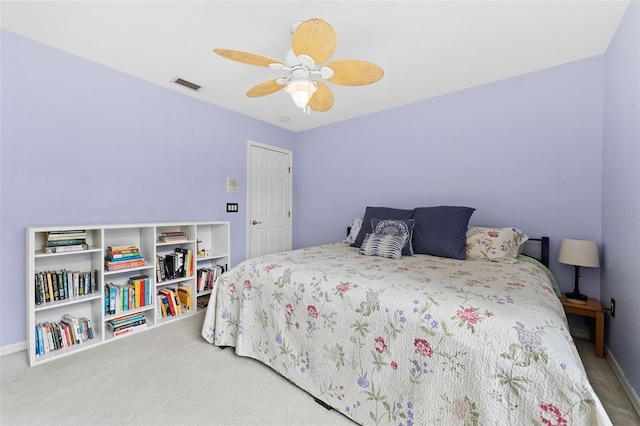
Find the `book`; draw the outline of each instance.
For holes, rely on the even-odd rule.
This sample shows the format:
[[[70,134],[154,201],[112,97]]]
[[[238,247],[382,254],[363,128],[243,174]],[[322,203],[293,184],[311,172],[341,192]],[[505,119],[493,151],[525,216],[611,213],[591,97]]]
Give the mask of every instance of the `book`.
[[[187,241],[188,237],[185,233],[178,235],[164,235],[159,236],[159,240],[162,242],[168,242]]]
[[[72,234],[86,234],[86,230],[82,229],[83,230],[66,230],[48,231],[47,234],[49,236],[54,236]]]
[[[84,324],[86,333],[86,340],[92,340],[94,337],[94,335],[91,320],[85,317],[80,317],[80,321]]]
[[[47,302],[51,302],[55,300],[54,295],[52,279],[50,271],[47,271],[46,276],[47,283],[46,284],[48,290],[46,294],[46,300]]]
[[[111,271],[141,266],[144,266],[145,263],[143,258],[140,259],[131,260],[125,261],[121,261],[115,262],[105,261],[105,268],[107,271]]]
[[[138,325],[126,328],[116,331],[113,332],[114,337],[118,337],[123,335],[130,334],[140,331],[146,328],[148,324],[144,323]]]
[[[113,258],[108,257],[104,260],[115,263],[116,262],[129,261],[144,258],[139,254],[141,253],[135,253],[130,256]]]
[[[117,255],[138,253],[140,251],[138,247],[136,246],[131,246],[134,248],[120,249],[114,249],[108,248],[106,252],[110,255]]]
[[[69,314],[63,314],[63,319],[68,321],[69,322],[73,325],[74,332],[76,340],[75,344],[79,344],[82,343],[82,334],[80,324],[78,318]]]
[[[161,294],[157,294],[157,305],[160,312],[162,318],[166,317],[170,315],[167,297]]]
[[[108,246],[107,250],[109,251],[107,252],[117,252],[123,250],[128,250],[135,249],[139,248],[135,245],[122,245],[120,246]]]
[[[121,259],[127,259],[138,258],[142,257],[140,254],[139,250],[138,250],[126,253],[118,253],[114,254],[109,252],[108,259],[112,260]]]
[[[44,342],[42,336],[42,328],[39,324],[35,326],[35,345],[36,351],[35,349],[36,356],[43,356],[45,353],[44,346]]]
[[[61,240],[80,239],[85,239],[86,241],[86,233],[70,233],[66,234],[48,234],[47,237],[47,241],[57,241]]]
[[[186,232],[182,231],[171,231],[167,232],[162,232],[162,236],[186,236]]]
[[[53,290],[53,294],[54,296],[53,300],[58,301],[56,300],[60,300],[58,280],[58,276],[56,271],[52,271],[51,274],[51,278]]]
[[[182,305],[183,311],[192,311],[192,286],[184,283],[178,283],[177,293],[180,304]]]
[[[71,252],[76,251],[88,250],[89,248],[88,244],[84,243],[80,243],[82,244],[77,244],[57,246],[43,246],[43,252],[48,254],[57,253]]]
[[[76,239],[71,239],[53,240],[47,241],[46,247],[62,246],[77,245],[86,244],[86,239],[84,238],[74,238]]]
[[[35,301],[36,305],[39,305],[45,303],[43,287],[42,273],[37,273],[36,272],[34,281],[35,285]]]

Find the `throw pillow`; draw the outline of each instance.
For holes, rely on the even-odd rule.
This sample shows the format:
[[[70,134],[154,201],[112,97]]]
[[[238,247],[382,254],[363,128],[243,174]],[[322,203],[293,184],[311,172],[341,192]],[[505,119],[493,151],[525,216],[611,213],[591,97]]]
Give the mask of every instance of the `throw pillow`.
[[[346,242],[350,244],[354,243],[356,238],[357,237],[362,226],[363,219],[362,217],[358,217],[353,220],[350,226],[350,229],[349,234],[345,241]]]
[[[360,247],[367,233],[372,233],[373,230],[371,222],[373,218],[384,219],[411,219],[413,215],[413,210],[408,210],[384,207],[367,207],[365,212],[361,229],[352,246],[356,247]]]
[[[435,207],[422,207],[414,209],[413,217],[415,221],[413,237],[413,247],[414,253],[426,254],[430,255],[465,260],[466,256],[466,233],[469,220],[475,208],[456,206],[439,206]]]
[[[466,233],[466,250],[467,258],[474,259],[485,259],[510,263],[515,263],[520,247],[530,238],[519,230],[511,227],[501,228],[469,227]]]
[[[359,250],[359,254],[365,255],[385,257],[393,259],[400,259],[402,255],[402,248],[406,242],[405,238],[397,235],[371,233],[367,233]]]
[[[415,221],[412,219],[403,220],[397,219],[381,219],[373,218],[372,223],[373,233],[395,235],[403,237],[406,241],[402,251],[402,255],[411,256],[413,253],[413,247],[412,242],[413,230]]]

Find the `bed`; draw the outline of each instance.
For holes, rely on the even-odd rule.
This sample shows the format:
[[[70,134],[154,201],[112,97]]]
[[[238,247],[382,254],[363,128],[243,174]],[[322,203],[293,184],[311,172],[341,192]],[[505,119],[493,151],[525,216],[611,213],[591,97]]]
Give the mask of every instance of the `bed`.
[[[215,346],[232,346],[238,356],[253,358],[272,368],[321,402],[360,424],[458,424],[465,425],[488,424],[592,425],[611,424],[586,375],[571,336],[552,276],[540,262],[516,252],[507,259],[467,258],[461,259],[416,253],[395,258],[361,254],[363,249],[344,241],[248,259],[220,276],[212,292],[201,335]]]

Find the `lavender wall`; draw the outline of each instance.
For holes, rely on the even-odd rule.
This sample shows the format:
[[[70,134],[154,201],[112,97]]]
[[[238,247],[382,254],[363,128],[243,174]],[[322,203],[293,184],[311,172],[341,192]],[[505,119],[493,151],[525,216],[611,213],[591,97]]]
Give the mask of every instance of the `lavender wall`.
[[[616,298],[616,317],[606,316],[606,344],[637,394],[640,394],[640,311],[637,306],[640,299],[640,189],[640,28],[640,2],[632,1],[606,53],[604,113],[602,219],[602,282],[601,291],[602,299],[607,305],[611,297]]]
[[[296,143],[294,245],[299,247],[341,239],[351,219],[363,213],[366,206],[373,205],[407,208],[438,205],[465,205],[477,208],[471,219],[471,224],[482,226],[516,226],[532,236],[548,235],[552,238],[551,267],[563,291],[573,288],[573,268],[556,262],[560,241],[564,238],[592,239],[600,242],[603,78],[603,57],[588,59],[323,127],[299,134]],[[592,296],[599,297],[599,270],[583,268],[581,291]]]
[[[289,149],[293,147],[294,134],[284,130],[135,78],[2,30],[2,66],[1,193],[0,314],[0,347],[25,340],[25,228],[30,225],[153,222],[162,221],[227,220],[231,222],[231,261],[235,263],[245,258],[245,219],[247,144],[248,139]],[[238,194],[226,194],[226,176],[238,177],[240,183]],[[241,214],[226,214],[225,202],[240,202]]]

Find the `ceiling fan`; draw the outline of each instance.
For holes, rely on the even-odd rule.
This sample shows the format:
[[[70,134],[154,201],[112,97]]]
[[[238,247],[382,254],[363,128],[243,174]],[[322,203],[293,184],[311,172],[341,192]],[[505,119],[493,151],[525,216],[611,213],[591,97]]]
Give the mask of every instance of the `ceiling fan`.
[[[213,49],[215,53],[225,58],[239,62],[288,72],[287,76],[263,82],[253,87],[245,94],[249,97],[260,97],[274,93],[284,88],[299,108],[308,113],[312,110],[320,112],[328,111],[334,105],[334,95],[327,85],[320,81],[312,80],[312,77],[319,78],[335,84],[353,86],[372,84],[383,77],[383,70],[376,64],[359,60],[337,60],[321,65],[331,57],[335,50],[337,42],[336,32],[329,23],[321,19],[315,18],[294,23],[291,27],[292,39],[292,48],[286,54],[284,63],[276,59],[257,54],[236,50],[219,48]]]

